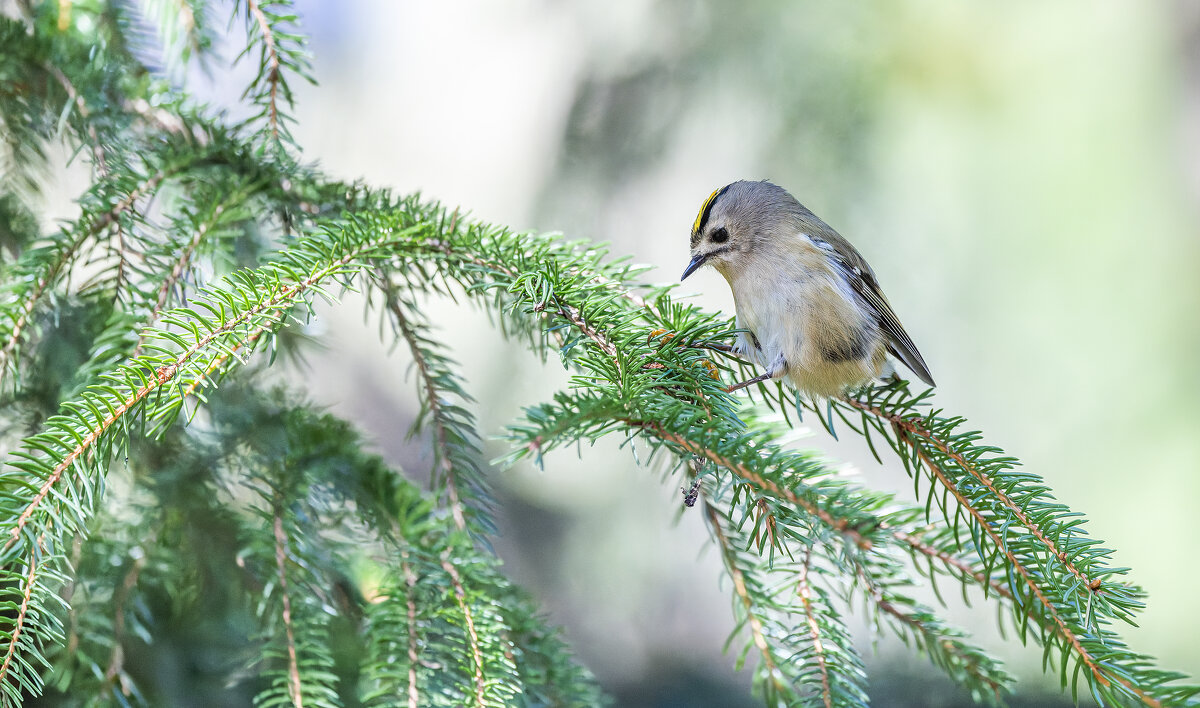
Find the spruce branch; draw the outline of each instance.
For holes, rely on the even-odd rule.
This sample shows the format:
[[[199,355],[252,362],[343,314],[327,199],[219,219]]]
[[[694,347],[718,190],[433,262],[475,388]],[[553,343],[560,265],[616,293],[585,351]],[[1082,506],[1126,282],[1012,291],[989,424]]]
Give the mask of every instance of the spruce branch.
[[[774,654],[767,640],[767,634],[763,621],[754,613],[755,601],[751,595],[746,582],[746,574],[738,567],[735,550],[723,530],[720,517],[713,506],[706,505],[706,511],[711,532],[717,540],[726,569],[733,581],[735,596],[740,603],[749,628],[753,644],[759,652],[763,666],[761,674],[774,688],[776,693],[785,694],[792,692],[791,684],[780,671],[774,659]]]
[[[830,677],[824,644],[822,640],[822,631],[815,611],[813,598],[815,590],[808,580],[811,567],[811,549],[805,552],[804,560],[799,570],[796,583],[796,592],[801,602],[806,620],[821,683],[821,697],[825,708],[833,708],[832,697],[830,685]]]
[[[298,21],[290,0],[244,0],[249,42],[238,59],[247,56],[258,45],[258,66],[255,77],[242,94],[261,110],[253,119],[266,119],[266,135],[273,145],[292,141],[288,125],[291,119],[282,104],[290,108],[294,100],[286,75],[290,72],[312,82],[311,75],[303,38],[292,29]]]
[[[281,621],[284,627],[287,657],[288,692],[293,705],[299,708],[303,707],[303,694],[297,657],[295,633],[292,618],[291,596],[287,580],[287,554],[288,539],[284,529],[281,510],[276,506],[273,515],[273,529],[275,545],[275,558],[281,605]]]
[[[930,559],[936,559],[957,575],[964,583],[973,582],[983,588],[985,593],[993,593],[998,597],[1012,600],[1012,594],[1007,585],[990,576],[978,567],[978,562],[946,550],[944,546],[927,542],[923,537],[929,531],[928,527],[914,533],[898,529],[889,529],[895,538],[914,552]]]
[[[931,661],[958,683],[969,688],[977,701],[987,701],[1001,706],[1013,680],[999,664],[986,655],[982,650],[965,642],[965,632],[948,626],[935,616],[933,610],[898,592],[910,585],[899,566],[891,568],[870,568],[868,563],[859,562],[855,564],[856,581],[870,603],[874,605],[883,616],[890,619],[899,636],[906,641],[910,639],[930,657]]]
[[[15,616],[12,621],[12,628],[6,633],[9,641],[9,645],[0,666],[0,685],[7,686],[10,673],[14,660],[20,661],[21,657],[17,655],[17,650],[24,639],[23,633],[30,611],[30,605],[34,591],[37,587],[38,568],[39,562],[35,554],[31,554],[24,562],[28,570],[22,580],[20,591],[20,602]],[[32,676],[23,676],[19,678],[28,681],[33,680]]]
[[[196,599],[195,568],[212,564],[230,594],[256,608],[258,625],[237,640],[264,651],[224,683],[252,687],[259,705],[536,705],[595,706],[599,691],[526,595],[504,578],[487,542],[493,530],[471,400],[452,360],[416,304],[432,293],[481,304],[506,335],[544,357],[555,353],[571,372],[569,387],[510,427],[514,459],[612,434],[674,473],[700,460],[692,488],[732,583],[734,610],[757,662],[756,687],[772,703],[830,708],[865,704],[865,674],[840,614],[859,598],[870,619],[895,631],[981,700],[999,701],[1011,682],[1002,668],[910,595],[920,582],[949,578],[1003,609],[1023,640],[1033,637],[1065,687],[1084,683],[1102,705],[1195,706],[1198,689],[1126,647],[1111,625],[1133,619],[1144,597],[1069,509],[1051,498],[1044,483],[950,417],[924,411],[929,399],[898,383],[826,403],[798,401],[779,385],[751,390],[784,419],[770,422],[717,379],[738,365],[727,318],[673,301],[670,288],[645,284],[645,268],[610,258],[603,248],[473,222],[441,206],[331,180],[292,156],[290,78],[310,70],[291,3],[255,0],[236,5],[257,70],[243,97],[258,110],[241,130],[191,103],[185,91],[154,81],[143,59],[151,49],[184,55],[205,45],[204,2],[157,0],[149,9],[161,31],[146,33],[126,3],[72,6],[96,22],[88,35],[30,5],[23,19],[0,18],[0,124],[18,171],[35,169],[46,140],[89,147],[97,171],[75,222],[20,252],[0,291],[0,378],[11,393],[3,403],[34,422],[0,473],[0,605],[0,692],[9,705],[40,693],[49,662],[59,689],[150,704],[160,697],[124,654],[165,619],[146,600],[162,588],[179,605]],[[422,425],[432,438],[434,475],[430,494],[361,449],[364,444],[344,422],[245,384],[276,362],[255,352],[288,350],[289,329],[311,318],[315,300],[348,288],[365,289],[370,309],[392,328],[384,342],[411,350]],[[914,477],[914,504],[845,480],[827,462],[792,448],[785,435],[810,411],[831,432],[843,424],[872,447],[884,439]],[[57,336],[90,353],[76,380],[34,405],[28,391]],[[152,489],[162,516],[138,506],[125,518],[112,488],[129,486],[133,497]],[[83,336],[56,322],[73,307],[105,324]],[[338,641],[362,662],[346,671],[333,658]],[[224,542],[192,517],[217,518],[229,530]],[[186,533],[195,535],[178,553],[161,551]],[[120,458],[138,472],[109,480]],[[84,266],[100,269],[80,286],[72,282]]]
[[[409,348],[417,373],[420,399],[433,430],[434,472],[431,478],[431,487],[445,492],[452,517],[460,530],[468,531],[468,517],[472,527],[483,525],[477,531],[494,528],[487,516],[485,492],[481,474],[475,462],[480,453],[472,417],[462,406],[454,403],[454,398],[470,404],[471,400],[452,368],[453,364],[437,347],[428,334],[428,325],[422,321],[414,304],[402,300],[392,285],[386,282],[381,286],[393,327]],[[414,432],[420,428],[423,420],[419,417],[413,428]]]
[[[92,116],[85,100],[65,73],[56,65],[47,61],[42,65],[59,83],[66,93],[70,101],[74,104],[85,127],[93,157],[93,165],[99,175],[104,178],[109,174],[103,144],[92,120]]]
[[[755,674],[756,686],[768,705],[829,706],[866,706],[865,673],[861,661],[847,640],[848,634],[840,617],[817,586],[810,583],[811,546],[797,554],[804,560],[797,563],[764,563],[763,557],[751,550],[754,542],[742,532],[728,513],[720,511],[710,502],[705,502],[706,523],[720,550],[722,561],[733,583],[734,599],[739,626],[749,628],[750,639],[747,650],[753,647],[760,659]],[[798,625],[793,618],[801,618]]]
[[[1061,534],[1051,518],[1052,530],[1047,531],[1042,524],[1033,520],[1025,510],[1028,504],[1020,504],[998,485],[995,479],[979,465],[971,461],[945,441],[935,436],[921,424],[920,419],[887,413],[877,407],[853,398],[845,398],[846,404],[863,412],[884,419],[892,425],[903,442],[916,451],[920,444],[913,437],[920,439],[971,476],[989,492],[1049,551],[1051,556],[1080,581],[1082,587],[1092,592],[1101,591],[1101,580],[1085,574],[1048,534]],[[928,451],[919,451],[920,458],[931,470],[935,463]],[[945,484],[946,473],[933,472]]]
[[[268,86],[267,92],[268,98],[266,109],[270,134],[273,140],[279,140],[279,121],[278,94],[281,79],[280,72],[281,64],[275,38],[275,34],[267,17],[256,0],[246,0],[247,11],[253,18],[261,35],[263,46],[262,52],[265,65],[263,72],[263,78]]]
[[[148,154],[148,161],[160,164],[146,167],[125,166],[97,184],[83,201],[84,211],[75,224],[53,236],[47,244],[25,251],[6,280],[4,291],[0,295],[0,383],[17,368],[14,359],[37,309],[60,281],[69,274],[76,257],[107,229],[120,223],[135,207],[138,202],[152,195],[167,181],[200,164],[220,158],[228,145],[214,146],[213,151],[194,152],[185,145],[169,144]]]
[[[685,452],[705,459],[729,471],[775,497],[786,501],[819,519],[833,530],[843,535],[854,545],[867,550],[874,542],[864,534],[861,529],[874,523],[861,517],[843,516],[822,507],[812,499],[803,497],[796,489],[785,488],[748,466],[741,464],[679,434],[667,430],[657,422],[631,419],[620,419],[623,423],[642,430],[666,442],[672,443]]]
[[[465,623],[465,628],[473,666],[474,700],[475,705],[484,708],[486,704],[484,676],[484,664],[480,646],[479,636],[475,627],[475,622],[471,608],[467,603],[466,592],[461,578],[454,564],[450,562],[448,553],[443,553],[441,560],[441,565],[449,577],[453,588],[455,598]]]
[[[413,593],[417,580],[409,559],[410,553],[406,548],[401,550],[401,569],[407,590],[405,598],[407,613],[407,653],[408,657],[407,688],[406,694],[409,708],[420,708],[420,696],[417,683],[418,645],[418,639],[416,622],[417,612],[416,602]]]
[[[65,582],[65,576],[54,567],[61,559],[40,549],[35,549],[26,556],[8,562],[0,566],[0,579],[15,597],[5,605],[16,610],[11,618],[7,617],[0,623],[0,641],[4,643],[3,658],[0,662],[0,701],[5,705],[21,705],[24,692],[35,695],[40,693],[44,682],[41,673],[48,665],[38,646],[43,642],[62,642],[63,636],[59,612],[62,608],[62,599],[50,589]]]

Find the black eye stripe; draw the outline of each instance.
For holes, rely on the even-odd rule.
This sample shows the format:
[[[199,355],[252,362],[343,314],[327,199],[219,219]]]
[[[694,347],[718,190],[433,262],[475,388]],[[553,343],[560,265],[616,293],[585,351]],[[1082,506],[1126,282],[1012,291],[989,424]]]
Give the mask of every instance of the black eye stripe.
[[[724,243],[729,239],[729,235],[725,227],[719,227],[713,231],[710,237],[713,242],[718,243]]]

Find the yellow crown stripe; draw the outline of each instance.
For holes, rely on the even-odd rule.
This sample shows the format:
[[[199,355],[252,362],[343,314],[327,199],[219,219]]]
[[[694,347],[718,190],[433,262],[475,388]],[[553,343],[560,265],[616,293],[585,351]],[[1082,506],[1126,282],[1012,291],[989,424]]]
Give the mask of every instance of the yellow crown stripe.
[[[698,232],[702,225],[705,216],[708,212],[710,206],[717,196],[722,192],[724,188],[718,188],[711,193],[708,198],[706,198],[701,207],[694,222],[692,233]]]

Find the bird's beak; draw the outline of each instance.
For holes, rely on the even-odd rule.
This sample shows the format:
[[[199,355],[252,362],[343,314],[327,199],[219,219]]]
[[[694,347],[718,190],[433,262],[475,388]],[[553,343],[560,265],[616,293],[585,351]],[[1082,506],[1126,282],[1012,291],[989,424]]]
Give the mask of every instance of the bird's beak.
[[[705,263],[708,258],[708,254],[701,254],[693,257],[683,273],[680,281],[684,280]]]

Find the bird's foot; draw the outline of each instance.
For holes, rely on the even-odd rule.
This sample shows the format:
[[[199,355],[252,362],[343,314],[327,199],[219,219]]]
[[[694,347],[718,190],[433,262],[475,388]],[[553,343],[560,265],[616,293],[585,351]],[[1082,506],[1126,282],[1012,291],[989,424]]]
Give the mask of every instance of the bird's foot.
[[[730,386],[726,388],[726,392],[731,393],[754,384],[775,379],[781,378],[787,373],[787,366],[786,361],[781,354],[772,364],[766,373],[760,375],[739,383]]]

